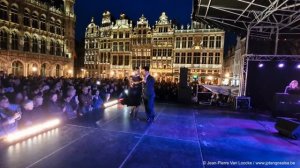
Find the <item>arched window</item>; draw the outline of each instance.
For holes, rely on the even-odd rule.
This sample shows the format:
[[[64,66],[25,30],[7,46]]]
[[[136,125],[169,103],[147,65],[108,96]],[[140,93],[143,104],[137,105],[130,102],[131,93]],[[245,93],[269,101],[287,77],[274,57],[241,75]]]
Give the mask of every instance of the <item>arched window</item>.
[[[25,26],[29,26],[30,28],[30,11],[26,9],[25,8],[24,14],[23,23]]]
[[[42,15],[41,18],[40,26],[41,30],[47,31],[46,30],[46,16],[44,15]]]
[[[11,7],[11,21],[15,23],[18,23],[19,22],[18,15],[18,7],[14,5]]]
[[[0,19],[4,20],[8,20],[8,11],[7,4],[5,2],[1,1],[0,6]]]
[[[58,20],[56,23],[56,27],[57,25],[56,29],[56,33],[59,35],[61,35],[61,21]]]
[[[12,71],[13,75],[18,76],[23,76],[24,75],[23,71],[24,67],[23,69],[23,64],[19,61],[14,61],[12,64]]]
[[[56,65],[56,67],[55,71],[56,77],[59,77],[60,75],[60,65]]]
[[[12,37],[12,41],[11,48],[13,50],[18,50],[19,48],[19,37],[17,33],[15,32],[11,34],[13,35],[10,37]]]
[[[38,29],[39,28],[38,19],[38,14],[37,13],[33,13],[32,18],[32,27]]]
[[[55,44],[53,40],[51,40],[50,45],[50,54],[53,55],[55,54]]]
[[[50,31],[51,33],[55,33],[55,22],[54,18],[51,18],[50,25]]]
[[[61,46],[59,42],[57,42],[56,45],[56,54],[57,56],[61,56]]]
[[[4,30],[0,30],[0,48],[1,50],[5,50],[8,49],[8,33]]]
[[[33,37],[32,42],[32,52],[37,53],[38,53],[38,39],[35,37]]]
[[[30,37],[26,35],[24,37],[24,51],[30,51]]]
[[[47,48],[46,50],[47,44],[46,46],[46,41],[43,37],[41,40],[41,52],[42,54],[46,54],[46,52]]]

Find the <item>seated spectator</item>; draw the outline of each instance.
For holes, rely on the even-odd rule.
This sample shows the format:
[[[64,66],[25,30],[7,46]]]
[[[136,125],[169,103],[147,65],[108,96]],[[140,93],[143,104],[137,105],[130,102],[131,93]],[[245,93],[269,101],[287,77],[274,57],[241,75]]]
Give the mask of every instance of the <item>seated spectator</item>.
[[[93,109],[97,109],[97,110],[101,109],[103,105],[103,101],[100,95],[100,94],[99,90],[96,90],[93,96],[93,104],[92,105]]]
[[[89,88],[86,86],[82,88],[82,92],[79,97],[79,103],[80,111],[81,115],[87,115],[92,112],[92,103],[93,99],[91,94],[89,92]]]
[[[18,120],[22,119],[21,118],[21,113],[19,112],[14,112],[10,110],[9,109],[10,104],[7,97],[4,95],[0,95],[0,137],[2,137],[9,133],[10,133],[16,130],[17,128]]]
[[[34,121],[34,115],[33,111],[34,105],[32,100],[25,100],[22,104],[22,118],[20,122],[21,122],[21,127],[26,127],[32,125]]]
[[[46,119],[45,110],[44,106],[43,105],[43,100],[44,100],[42,95],[43,94],[39,93],[38,94],[34,96],[33,101],[34,109],[33,107],[33,112],[32,112],[34,116],[34,122],[42,121],[42,120]]]
[[[50,93],[49,98],[50,99],[46,102],[45,107],[45,109],[48,115],[52,116],[53,117],[62,117],[63,111],[61,105],[62,104],[59,104],[57,100],[58,100],[58,96],[57,93]]]
[[[79,102],[78,97],[77,95],[76,97],[76,90],[73,88],[69,88],[67,92],[67,94],[65,98],[64,97],[63,111],[65,119],[69,120],[77,118],[77,111]]]

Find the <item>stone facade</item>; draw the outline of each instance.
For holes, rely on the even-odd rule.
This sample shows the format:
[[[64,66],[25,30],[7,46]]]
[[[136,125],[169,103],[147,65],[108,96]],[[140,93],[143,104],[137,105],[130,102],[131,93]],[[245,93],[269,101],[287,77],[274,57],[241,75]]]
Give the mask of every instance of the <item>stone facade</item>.
[[[51,5],[35,0],[26,0],[22,1],[18,0],[0,0],[0,71],[3,71],[4,73],[22,76],[34,75],[49,76],[57,76],[55,77],[66,76],[70,77],[73,76],[73,68],[75,53],[75,20],[74,9],[73,9],[75,1],[73,0],[64,0],[63,8],[59,9]]]
[[[179,71],[180,67],[185,67],[189,68],[189,76],[191,81],[194,76],[202,83],[220,84],[222,76],[223,55],[224,45],[224,31],[207,26],[193,21],[191,25],[185,27],[177,28],[168,18],[167,14],[163,12],[152,28],[144,15],[141,16],[133,28],[132,21],[128,20],[124,14],[121,14],[114,24],[111,20],[111,13],[107,11],[103,13],[103,18],[100,26],[96,25],[93,19],[86,29],[85,42],[85,67],[82,71],[82,76],[97,77],[115,77],[119,78],[131,75],[132,68],[146,65],[150,66],[152,74],[159,80],[179,81]]]

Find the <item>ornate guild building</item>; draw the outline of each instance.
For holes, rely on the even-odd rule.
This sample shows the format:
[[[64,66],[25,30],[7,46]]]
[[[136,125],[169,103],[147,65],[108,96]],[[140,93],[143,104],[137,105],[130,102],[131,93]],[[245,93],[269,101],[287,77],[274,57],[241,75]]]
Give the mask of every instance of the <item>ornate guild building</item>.
[[[135,26],[133,26],[131,21],[126,18],[125,14],[121,14],[114,24],[111,20],[111,14],[107,10],[103,15],[102,23],[99,27],[95,24],[93,19],[86,29],[85,44],[85,67],[82,74],[83,76],[98,77],[114,77],[119,78],[131,75],[132,67],[138,67],[147,65],[151,67],[151,72],[157,80],[179,81],[180,67],[185,67],[189,69],[189,76],[190,82],[193,78],[198,80],[202,83],[220,84],[222,80],[222,72],[224,41],[224,31],[193,21],[191,25],[185,27],[177,28],[168,18],[167,14],[163,12],[152,28],[144,15],[140,17]]]
[[[24,76],[33,75],[50,76],[54,76],[58,77],[63,76],[73,76],[73,68],[75,53],[75,16],[73,7],[76,0],[64,0],[61,8],[58,8],[53,5],[36,0],[0,0],[0,71],[10,74]]]

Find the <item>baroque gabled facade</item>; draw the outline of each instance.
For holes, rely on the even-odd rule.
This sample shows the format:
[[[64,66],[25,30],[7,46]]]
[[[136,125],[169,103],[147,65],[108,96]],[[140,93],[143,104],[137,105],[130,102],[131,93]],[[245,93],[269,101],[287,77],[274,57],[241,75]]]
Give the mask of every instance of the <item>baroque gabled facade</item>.
[[[22,1],[18,0],[0,0],[0,71],[10,74],[22,76],[34,75],[49,76],[73,76],[73,68],[75,52],[75,21],[74,6],[75,0],[63,0],[63,9],[59,9],[53,6],[37,0],[26,0]]]
[[[185,67],[189,68],[189,74],[190,80],[196,79],[203,83],[220,84],[222,80],[222,72],[224,41],[224,31],[207,26],[194,21],[186,27],[177,28],[168,18],[167,14],[163,12],[152,28],[144,15],[142,15],[137,22],[136,26],[132,27],[132,22],[126,18],[125,14],[121,14],[119,19],[114,24],[111,20],[111,15],[107,10],[103,15],[102,23],[99,27],[95,24],[93,19],[86,29],[85,48],[85,67],[81,76],[100,77],[128,77],[131,73],[133,67],[138,67],[148,65],[151,69],[151,73],[159,80],[179,81],[180,67]]]

